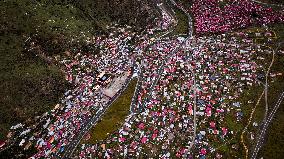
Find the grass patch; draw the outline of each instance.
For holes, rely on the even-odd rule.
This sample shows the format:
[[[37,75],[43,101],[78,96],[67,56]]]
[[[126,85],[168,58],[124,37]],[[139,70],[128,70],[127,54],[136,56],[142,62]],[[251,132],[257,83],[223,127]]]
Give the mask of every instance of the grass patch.
[[[174,11],[175,9],[176,16],[178,20],[178,23],[174,31],[175,34],[188,34],[188,27],[189,29],[188,22],[188,18],[184,12],[179,9],[175,8]]]
[[[173,32],[170,33],[169,36],[177,35],[182,34],[186,34],[187,36],[189,29],[188,22],[188,18],[186,14],[180,9],[175,6],[169,2],[170,8],[172,8],[175,13],[175,15],[177,19],[178,23],[176,27],[174,28]]]
[[[235,113],[234,115],[232,111],[231,113],[226,115],[224,120],[225,120],[226,125],[228,126],[229,130],[233,130],[234,132],[239,131],[242,127],[242,126],[239,121],[238,123],[235,116],[234,117]]]
[[[91,138],[87,141],[82,141],[85,143],[95,144],[97,141],[105,139],[108,135],[118,129],[123,123],[125,119],[125,118],[129,113],[130,106],[132,97],[135,90],[135,85],[136,87],[137,80],[135,79],[136,80],[132,80],[128,86],[128,88],[122,94],[109,108],[103,116],[100,122],[97,123],[96,126],[92,128],[90,132],[91,136]]]

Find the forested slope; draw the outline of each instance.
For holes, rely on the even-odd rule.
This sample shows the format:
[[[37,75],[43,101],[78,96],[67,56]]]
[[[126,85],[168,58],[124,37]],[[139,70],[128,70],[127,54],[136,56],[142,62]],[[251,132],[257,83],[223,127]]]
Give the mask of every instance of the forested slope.
[[[53,63],[48,57],[56,54],[61,54],[67,50],[74,52],[86,48],[86,40],[96,34],[107,32],[106,26],[116,22],[133,26],[138,29],[142,29],[154,19],[149,17],[156,14],[151,8],[152,4],[148,1],[126,0],[121,1],[113,0],[9,0],[4,0],[0,2],[0,103],[0,140],[5,138],[7,131],[13,124],[26,121],[28,119],[32,120],[33,117],[47,111],[57,103],[64,92],[70,86],[65,82],[63,73],[58,66]]]

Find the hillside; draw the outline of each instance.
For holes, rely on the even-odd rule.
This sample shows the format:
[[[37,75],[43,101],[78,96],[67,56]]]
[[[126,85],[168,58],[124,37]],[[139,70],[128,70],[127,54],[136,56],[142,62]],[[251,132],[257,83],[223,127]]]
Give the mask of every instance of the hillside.
[[[74,52],[79,50],[88,51],[94,51],[92,47],[87,47],[86,39],[95,35],[103,33],[107,31],[106,26],[116,22],[122,25],[126,24],[133,26],[138,29],[146,26],[151,20],[149,15],[154,14],[149,6],[153,5],[148,1],[141,2],[133,0],[125,0],[121,2],[113,0],[108,1],[98,0],[83,0],[79,1],[73,0],[5,0],[0,2],[0,31],[1,35],[0,44],[0,105],[0,140],[5,138],[7,131],[13,124],[26,121],[32,122],[33,117],[40,115],[48,110],[58,103],[64,92],[70,87],[65,81],[63,71],[48,57],[52,55],[61,54],[67,50]]]

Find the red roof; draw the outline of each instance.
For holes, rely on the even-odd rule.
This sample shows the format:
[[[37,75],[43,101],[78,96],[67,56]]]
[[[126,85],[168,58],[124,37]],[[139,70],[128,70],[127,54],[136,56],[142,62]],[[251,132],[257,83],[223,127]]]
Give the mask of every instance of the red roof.
[[[4,141],[0,141],[0,148],[2,148],[6,143]]]

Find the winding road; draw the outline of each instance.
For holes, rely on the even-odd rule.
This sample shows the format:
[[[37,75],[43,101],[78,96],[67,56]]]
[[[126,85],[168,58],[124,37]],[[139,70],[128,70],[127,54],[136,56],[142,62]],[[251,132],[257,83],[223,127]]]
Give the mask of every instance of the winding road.
[[[266,108],[263,121],[261,125],[262,125],[262,127],[256,141],[256,144],[253,150],[251,158],[254,159],[256,158],[259,151],[263,144],[263,139],[267,130],[267,129],[273,118],[278,109],[282,102],[284,98],[284,91],[281,93],[279,98],[278,99],[277,103],[276,103],[268,117],[267,118],[268,112],[268,103],[267,99],[268,89],[268,78],[270,70],[273,64],[275,59],[275,55],[279,48],[284,42],[283,41],[279,43],[278,44],[277,49],[273,50],[273,57],[268,69],[267,73],[266,74],[266,78],[265,87],[264,92],[265,90],[265,102]]]

